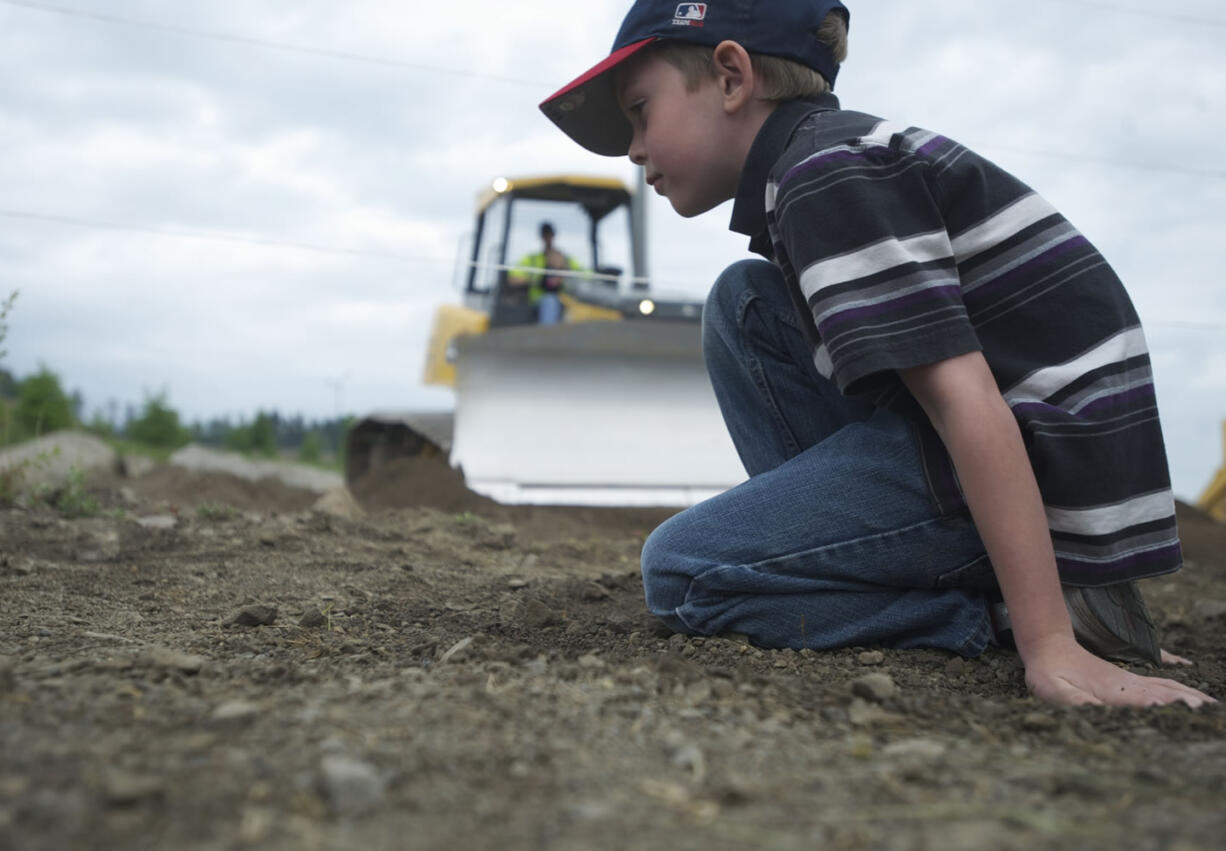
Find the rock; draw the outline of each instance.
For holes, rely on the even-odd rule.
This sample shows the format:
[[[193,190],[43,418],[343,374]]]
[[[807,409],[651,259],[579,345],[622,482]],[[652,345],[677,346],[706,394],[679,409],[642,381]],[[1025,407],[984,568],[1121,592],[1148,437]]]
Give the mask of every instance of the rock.
[[[348,520],[356,520],[364,514],[363,510],[346,487],[339,487],[328,491],[316,501],[312,508],[312,510],[323,514]]]
[[[883,652],[878,650],[864,651],[859,654],[858,659],[861,664],[871,666],[881,665],[884,661],[885,657]]]
[[[899,692],[891,677],[883,673],[871,673],[858,678],[851,683],[851,689],[853,694],[859,697],[876,702],[881,702],[894,696]]]
[[[1208,620],[1212,620],[1226,617],[1226,601],[1209,599],[1196,601],[1194,607],[1195,612],[1200,616]]]
[[[925,738],[913,738],[894,742],[885,746],[882,750],[883,755],[894,758],[909,759],[914,759],[922,761],[933,761],[944,755],[947,750],[946,746],[940,742]]]
[[[848,718],[853,726],[894,725],[901,723],[903,719],[900,715],[888,711],[876,703],[871,703],[858,697],[853,699],[848,710]]]
[[[581,668],[590,669],[595,669],[604,667],[605,663],[597,656],[593,654],[586,654],[579,657],[577,661]]]
[[[592,602],[605,600],[610,597],[609,591],[597,583],[592,582],[585,585],[581,595],[583,600]]]
[[[562,622],[562,618],[559,613],[538,599],[531,597],[524,597],[514,611],[515,616],[527,627],[531,629],[538,629],[551,626],[556,626]]]
[[[323,756],[321,763],[321,784],[325,797],[335,813],[339,815],[358,815],[368,812],[381,804],[386,794],[385,783],[374,766],[364,761],[337,754]]]
[[[512,578],[507,581],[507,587],[513,590],[517,590],[526,587],[530,584],[527,580],[520,578]]]
[[[155,667],[174,670],[191,675],[199,674],[207,660],[203,657],[178,651],[168,648],[154,647],[145,654],[145,661]]]
[[[318,608],[311,608],[306,611],[299,620],[299,626],[306,628],[317,628],[325,626],[328,622],[327,616]]]
[[[160,778],[132,774],[118,770],[110,770],[104,776],[102,786],[102,795],[105,802],[112,806],[131,806],[141,801],[163,797],[166,786]]]
[[[672,758],[672,763],[675,767],[692,773],[693,780],[697,785],[703,782],[706,772],[704,755],[699,747],[693,744],[687,744],[678,748]]]
[[[275,606],[257,605],[250,605],[239,610],[231,619],[226,622],[226,626],[251,627],[270,625],[276,621],[279,612]]]
[[[1053,730],[1059,726],[1058,720],[1049,714],[1042,712],[1032,712],[1025,715],[1021,721],[1021,725],[1023,729],[1034,732],[1039,732]]]
[[[250,722],[255,719],[262,709],[256,704],[240,699],[223,702],[213,710],[210,717],[213,722],[222,725],[241,725]]]
[[[178,519],[172,515],[151,515],[136,518],[135,522],[143,528],[153,530],[170,530],[175,528],[178,523]]]

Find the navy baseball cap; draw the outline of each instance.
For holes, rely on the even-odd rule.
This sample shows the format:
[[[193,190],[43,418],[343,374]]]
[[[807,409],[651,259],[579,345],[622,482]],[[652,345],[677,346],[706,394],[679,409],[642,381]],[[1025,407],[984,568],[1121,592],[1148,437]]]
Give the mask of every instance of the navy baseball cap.
[[[849,12],[840,0],[712,0],[706,3],[671,0],[637,0],[625,17],[608,57],[545,100],[540,107],[547,117],[583,147],[606,156],[626,156],[633,132],[617,103],[614,82],[616,68],[650,44],[663,40],[675,40],[713,47],[726,40],[736,41],[749,52],[790,59],[819,72],[833,85],[839,69],[830,49],[815,37],[827,14],[838,9],[849,22]]]

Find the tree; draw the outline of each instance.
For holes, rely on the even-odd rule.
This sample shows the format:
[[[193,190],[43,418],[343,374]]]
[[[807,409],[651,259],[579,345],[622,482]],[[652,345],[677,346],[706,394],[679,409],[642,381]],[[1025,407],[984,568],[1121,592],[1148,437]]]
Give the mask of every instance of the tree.
[[[190,435],[187,429],[181,425],[178,413],[167,404],[165,392],[146,397],[141,415],[128,424],[126,431],[126,437],[131,440],[148,446],[171,449],[179,448],[189,442]]]
[[[26,378],[19,383],[18,396],[13,418],[18,430],[25,436],[38,436],[42,434],[72,427],[75,423],[71,401],[63,389],[58,376],[43,365],[39,372]]]
[[[308,463],[318,463],[322,457],[320,432],[312,430],[313,431],[307,432],[300,445],[298,454],[301,461]]]

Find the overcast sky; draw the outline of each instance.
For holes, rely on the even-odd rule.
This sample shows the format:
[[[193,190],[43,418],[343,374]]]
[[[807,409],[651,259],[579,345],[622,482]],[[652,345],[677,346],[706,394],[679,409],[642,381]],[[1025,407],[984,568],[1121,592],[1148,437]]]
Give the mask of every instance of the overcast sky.
[[[316,416],[393,407],[446,407],[450,396],[418,385],[426,332],[435,306],[454,299],[453,258],[471,222],[476,191],[499,175],[573,172],[634,178],[628,163],[587,154],[554,129],[535,104],[607,53],[627,3],[601,0],[472,0],[451,5],[412,0],[47,0],[0,0],[0,295],[19,289],[4,366],[21,376],[46,363],[86,397],[87,412],[163,390],[188,419],[274,408]],[[1148,327],[1177,494],[1194,498],[1221,460],[1220,423],[1226,416],[1226,289],[1221,284],[1226,178],[1221,152],[1226,130],[1226,15],[1220,0],[1173,0],[1145,13],[1139,0],[945,0],[852,0],[851,54],[837,88],[846,106],[945,133],[1003,164],[1053,202],[1098,245],[1121,274]],[[687,222],[654,196],[650,204],[651,268],[658,283],[700,296],[725,263],[745,255],[744,238],[727,233],[728,205]]]

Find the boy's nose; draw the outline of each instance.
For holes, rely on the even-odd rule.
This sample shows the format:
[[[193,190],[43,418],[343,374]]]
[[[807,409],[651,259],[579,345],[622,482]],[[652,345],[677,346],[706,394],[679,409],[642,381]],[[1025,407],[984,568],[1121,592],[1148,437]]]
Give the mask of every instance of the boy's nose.
[[[645,165],[647,160],[645,149],[640,140],[640,134],[636,131],[633,136],[628,151],[629,159],[635,164],[641,166]]]

